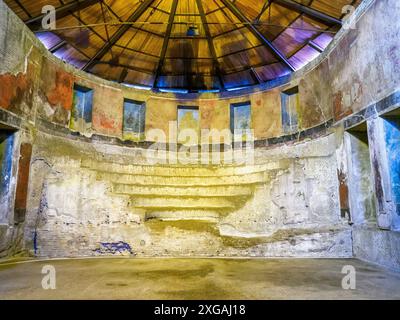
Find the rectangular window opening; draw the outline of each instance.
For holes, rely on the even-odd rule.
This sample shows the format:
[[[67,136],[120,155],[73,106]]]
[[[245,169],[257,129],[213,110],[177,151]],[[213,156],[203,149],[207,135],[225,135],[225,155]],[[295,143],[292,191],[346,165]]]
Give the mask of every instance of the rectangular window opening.
[[[299,101],[299,92],[298,87],[294,87],[281,93],[281,97],[282,129],[285,134],[289,134],[294,133],[298,131],[298,110],[300,102]]]
[[[233,137],[234,142],[239,141],[248,141],[252,139],[252,135],[251,130],[252,126],[251,119],[251,102],[246,102],[244,103],[232,104],[230,110],[230,127]]]
[[[200,127],[199,108],[196,106],[178,106],[177,114],[178,136],[177,142],[180,144],[189,145],[198,145],[200,141]]]
[[[93,95],[93,90],[76,84],[74,86],[74,92],[73,103],[70,121],[70,128],[75,131],[84,132],[91,129],[92,123],[92,117]]]
[[[124,99],[123,128],[123,137],[125,140],[142,141],[145,139],[145,126],[146,106],[145,102],[135,101],[137,100]]]

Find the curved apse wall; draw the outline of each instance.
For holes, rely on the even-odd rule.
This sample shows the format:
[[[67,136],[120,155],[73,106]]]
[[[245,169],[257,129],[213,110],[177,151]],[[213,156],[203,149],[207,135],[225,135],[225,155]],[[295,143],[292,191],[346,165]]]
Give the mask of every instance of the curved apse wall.
[[[394,109],[398,103],[399,70],[398,25],[399,4],[394,0],[366,1],[357,9],[355,27],[340,31],[328,49],[319,59],[287,79],[261,87],[233,93],[187,96],[139,91],[106,81],[79,71],[59,61],[46,50],[15,15],[1,1],[1,38],[0,92],[1,122],[11,129],[17,129],[8,200],[2,205],[1,254],[8,255],[21,251],[40,256],[71,256],[109,254],[168,255],[210,255],[347,257],[355,255],[393,267],[398,266],[391,251],[381,253],[364,249],[362,242],[373,234],[377,242],[398,243],[397,233],[379,231],[396,229],[396,225],[380,214],[378,201],[376,222],[367,228],[364,222],[350,226],[352,197],[349,191],[348,153],[344,131],[366,120],[372,123],[382,112]],[[230,129],[230,105],[251,101],[251,121],[255,139],[254,164],[211,167],[147,166],[142,151],[148,144],[123,142],[123,98],[146,102],[145,131],[160,129],[169,134],[169,121],[177,121],[177,106],[199,106],[200,127],[204,129]],[[89,126],[78,127],[80,135],[69,131],[74,83],[93,90],[92,120]],[[298,87],[297,121],[298,131],[286,131],[282,124],[282,92]]]

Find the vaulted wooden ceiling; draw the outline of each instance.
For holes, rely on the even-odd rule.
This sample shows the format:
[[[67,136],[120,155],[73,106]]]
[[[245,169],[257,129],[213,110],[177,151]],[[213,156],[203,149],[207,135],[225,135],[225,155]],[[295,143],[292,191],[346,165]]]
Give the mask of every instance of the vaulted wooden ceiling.
[[[156,89],[177,89],[193,91],[212,90],[226,90],[255,85],[281,77],[299,69],[317,56],[324,50],[341,27],[345,5],[357,6],[362,0],[150,0],[5,0],[9,7],[35,32],[37,36],[53,54],[79,68],[109,80]],[[42,29],[42,6],[51,5],[57,9],[56,30],[46,31]],[[188,30],[191,26],[198,29],[198,36],[188,36]]]

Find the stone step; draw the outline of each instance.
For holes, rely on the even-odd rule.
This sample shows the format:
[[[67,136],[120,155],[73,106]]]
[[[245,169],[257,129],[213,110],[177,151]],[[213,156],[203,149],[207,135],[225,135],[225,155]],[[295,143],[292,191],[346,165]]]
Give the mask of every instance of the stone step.
[[[218,222],[220,214],[216,211],[197,209],[199,210],[193,209],[195,210],[173,210],[151,211],[145,214],[146,220],[150,220],[155,219],[165,221],[173,221],[192,220],[207,221],[215,223]]]
[[[82,160],[82,167],[97,171],[111,173],[115,173],[133,175],[157,176],[186,177],[204,177],[227,176],[245,175],[279,169],[285,166],[278,161],[265,164],[248,166],[189,166],[191,165],[184,166],[164,165],[166,166],[156,165],[142,165],[122,164],[106,162],[102,162],[91,160]]]
[[[184,209],[201,209],[202,211],[207,210],[219,210],[235,209],[235,204],[227,199],[215,197],[215,198],[210,197],[206,199],[204,198],[193,198],[171,197],[153,197],[149,198],[143,197],[136,198],[131,198],[131,207],[136,208],[145,209],[153,211],[158,211],[170,209],[175,209],[179,210]]]
[[[172,196],[195,197],[226,197],[247,196],[251,196],[253,192],[253,188],[250,186],[239,186],[241,185],[233,186],[215,186],[177,187],[154,185],[156,186],[142,186],[122,184],[113,184],[113,193],[118,194],[137,196]]]
[[[135,175],[121,174],[117,173],[97,172],[97,179],[119,184],[134,185],[179,186],[211,186],[234,185],[245,185],[260,184],[269,181],[270,177],[274,172],[269,171],[267,172],[254,173],[242,176],[224,176],[202,177],[186,177],[176,176],[172,177],[168,176],[157,176]]]

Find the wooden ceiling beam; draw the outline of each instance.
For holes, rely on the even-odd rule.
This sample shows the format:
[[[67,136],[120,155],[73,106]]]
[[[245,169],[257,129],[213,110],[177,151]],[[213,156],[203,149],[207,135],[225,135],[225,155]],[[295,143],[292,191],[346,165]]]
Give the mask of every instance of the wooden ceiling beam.
[[[245,27],[247,26],[243,25],[239,27],[231,30],[224,31],[218,34],[215,34],[213,37],[213,39],[216,39],[217,38],[225,35],[235,31],[239,31],[244,28],[247,28]]]
[[[29,18],[32,18],[32,16],[30,12],[23,6],[19,0],[14,0],[17,4],[24,12]]]
[[[101,60],[104,56],[115,44],[129,29],[132,26],[129,24],[124,24],[115,32],[108,42],[106,42],[100,50],[83,66],[82,70],[87,70],[91,68],[95,64],[96,60]],[[143,14],[152,4],[156,0],[144,0],[131,16],[130,16],[126,22],[136,22]]]
[[[282,53],[256,28],[238,8],[229,0],[221,0],[222,3],[238,18],[240,22],[244,23],[252,34],[262,43],[282,62],[292,71],[296,71],[294,67]]]
[[[145,69],[132,66],[124,64],[119,63],[115,63],[108,61],[96,61],[96,64],[103,65],[108,65],[112,67],[118,67],[142,73],[148,75],[152,75],[155,73],[151,70]],[[125,75],[124,79],[126,77]],[[120,77],[121,79],[121,76]]]
[[[67,41],[63,40],[61,41],[52,47],[48,49],[51,53],[54,53],[60,49],[68,44]]]
[[[320,21],[329,26],[334,25],[342,25],[342,20],[331,16],[322,12],[305,5],[303,5],[299,3],[292,0],[273,0],[273,2],[279,5],[300,13],[304,14],[309,17],[316,20]]]
[[[69,15],[74,12],[79,11],[91,6],[100,2],[102,0],[85,0],[81,1],[76,1],[68,3],[56,8],[56,19],[61,19]],[[45,16],[45,14],[42,14],[24,21],[27,26],[31,29],[34,30],[38,28],[41,28],[41,23],[43,19]]]
[[[199,13],[200,13],[201,19],[203,25],[207,40],[209,48],[210,51],[213,59],[214,66],[219,83],[220,83],[221,89],[225,90],[225,87],[221,71],[220,65],[218,60],[217,55],[213,41],[209,27],[207,23],[207,18],[206,20],[205,12],[203,7],[202,0],[196,0]]]
[[[155,36],[162,38],[164,38],[164,35],[149,30],[143,29],[143,27],[140,28],[133,25],[131,25],[131,28],[141,31],[146,32]],[[107,3],[102,0],[104,2],[102,2],[103,4],[107,9],[119,22],[123,22],[120,16],[118,16],[115,12]],[[162,10],[156,7],[152,6],[149,7],[157,11],[164,13],[164,10]]]
[[[170,12],[168,24],[165,37],[164,39],[162,48],[160,58],[155,76],[154,81],[153,88],[157,88],[157,86],[158,80],[162,70],[164,64],[167,51],[169,42],[171,36],[173,25],[174,20],[178,5],[178,0],[173,0],[173,2],[171,8],[171,12]]]
[[[273,0],[265,0],[265,2],[262,9],[258,15],[254,20],[255,23],[259,23],[261,18],[265,12],[266,12],[268,8],[270,8],[272,1]]]

